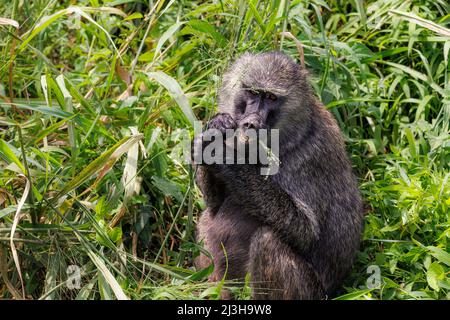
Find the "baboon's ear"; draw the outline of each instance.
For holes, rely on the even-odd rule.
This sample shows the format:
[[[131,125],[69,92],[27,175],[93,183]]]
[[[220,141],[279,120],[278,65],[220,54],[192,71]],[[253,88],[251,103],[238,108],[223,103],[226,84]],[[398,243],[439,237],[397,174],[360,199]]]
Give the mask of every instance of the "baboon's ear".
[[[305,66],[304,58],[304,54],[303,47],[300,41],[293,35],[289,32],[281,32],[281,36],[282,35],[293,40],[296,43],[297,49],[299,56],[299,64],[302,69],[306,69]]]

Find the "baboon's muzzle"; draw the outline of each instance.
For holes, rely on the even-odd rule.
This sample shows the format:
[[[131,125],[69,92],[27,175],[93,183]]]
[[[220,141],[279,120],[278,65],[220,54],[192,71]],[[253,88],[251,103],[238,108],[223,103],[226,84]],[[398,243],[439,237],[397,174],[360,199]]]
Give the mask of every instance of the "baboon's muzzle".
[[[260,114],[256,113],[250,113],[252,114],[245,115],[239,122],[239,128],[244,131],[249,130],[247,129],[252,129],[256,130],[261,129],[265,127],[265,119]]]

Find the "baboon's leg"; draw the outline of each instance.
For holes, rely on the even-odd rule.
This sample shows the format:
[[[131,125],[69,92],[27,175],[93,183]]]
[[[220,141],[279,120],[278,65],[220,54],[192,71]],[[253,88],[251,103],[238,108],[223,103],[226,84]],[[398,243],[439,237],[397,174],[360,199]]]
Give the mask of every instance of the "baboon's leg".
[[[221,281],[226,275],[226,280],[231,280],[236,281],[235,286],[243,282],[248,271],[249,259],[249,248],[254,232],[260,228],[260,223],[251,218],[243,216],[241,212],[236,210],[236,206],[226,201],[217,214],[213,214],[209,207],[201,216],[197,225],[197,234],[198,240],[204,240],[204,248],[212,255],[212,259],[202,253],[196,260],[196,264],[197,268],[204,268],[214,262],[214,271],[209,275],[209,280],[213,282]],[[229,299],[233,297],[228,290],[222,289],[221,296],[222,299]]]
[[[203,212],[201,216],[197,225],[197,242],[203,241],[204,245],[204,249],[211,254],[212,258],[202,253],[196,259],[194,262],[195,266],[199,269],[203,269],[207,267],[212,263],[214,263],[214,270],[209,276],[209,280],[213,282],[219,281],[223,278],[225,271],[225,266],[223,262],[223,254],[221,248],[220,242],[213,236],[215,232],[216,225],[214,220],[215,214],[213,214],[209,208]]]
[[[212,223],[211,219],[212,219],[211,213],[209,210],[205,210],[201,215],[197,224],[197,232],[196,236],[198,242],[203,241],[204,243],[204,247],[208,252],[210,249],[210,242],[207,236],[208,229],[212,227]],[[199,257],[196,258],[194,262],[195,266],[199,269],[203,269],[207,267],[212,263],[212,259],[205,255],[206,254],[201,253]]]
[[[311,265],[278,238],[270,229],[263,227],[258,230],[253,237],[250,248],[250,268],[253,296],[254,299],[321,299],[325,297],[324,292],[315,272]]]

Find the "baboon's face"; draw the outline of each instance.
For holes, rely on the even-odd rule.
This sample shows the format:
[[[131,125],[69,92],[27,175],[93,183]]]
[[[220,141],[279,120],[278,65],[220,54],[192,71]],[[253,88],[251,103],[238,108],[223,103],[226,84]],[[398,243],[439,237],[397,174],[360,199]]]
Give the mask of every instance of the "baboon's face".
[[[251,129],[269,128],[273,126],[279,114],[284,98],[262,88],[257,88],[252,86],[248,86],[244,84],[242,88],[235,98],[235,110],[236,118],[239,128],[244,130]]]
[[[230,113],[236,121],[239,127],[244,130],[248,129],[277,128],[283,117],[290,117],[299,111],[302,90],[300,90],[304,76],[300,68],[290,57],[278,52],[271,52],[259,54],[245,54],[239,58],[225,75],[218,106],[222,112]]]

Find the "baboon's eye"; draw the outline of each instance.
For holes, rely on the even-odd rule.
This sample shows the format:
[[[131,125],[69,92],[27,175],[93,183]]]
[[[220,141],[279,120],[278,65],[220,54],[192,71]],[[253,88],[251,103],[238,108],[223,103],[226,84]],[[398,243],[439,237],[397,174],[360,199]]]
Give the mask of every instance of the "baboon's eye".
[[[267,93],[267,98],[273,101],[276,101],[277,100],[277,96],[272,93]]]
[[[260,94],[259,93],[259,92],[255,90],[251,89],[249,89],[249,92],[253,95],[255,96]]]
[[[244,103],[239,103],[238,105],[237,103],[237,108],[238,112],[242,114],[244,113],[246,108],[246,104]]]

